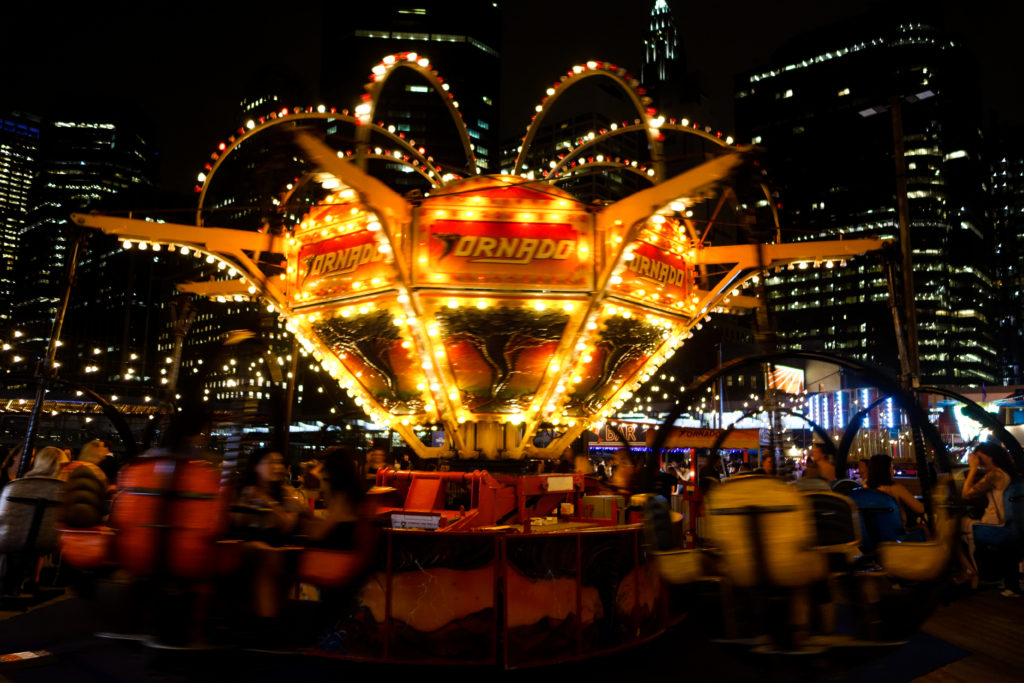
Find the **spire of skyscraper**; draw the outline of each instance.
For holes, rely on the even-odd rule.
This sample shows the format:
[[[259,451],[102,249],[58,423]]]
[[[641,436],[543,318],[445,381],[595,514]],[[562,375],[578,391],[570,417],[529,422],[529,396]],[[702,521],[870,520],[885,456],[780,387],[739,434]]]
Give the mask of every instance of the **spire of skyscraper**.
[[[670,8],[665,0],[656,0],[650,16],[650,28],[644,40],[644,55],[642,71],[642,79],[646,87],[653,87],[671,80],[686,72],[681,63],[681,53],[679,47],[679,35]]]

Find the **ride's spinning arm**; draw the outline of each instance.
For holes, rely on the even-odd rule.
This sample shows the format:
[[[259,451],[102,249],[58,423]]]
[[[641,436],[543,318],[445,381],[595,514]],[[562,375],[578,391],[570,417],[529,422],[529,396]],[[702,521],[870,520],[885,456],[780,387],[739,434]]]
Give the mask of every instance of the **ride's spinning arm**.
[[[601,209],[584,203],[548,184],[513,176],[480,176],[453,183],[412,204],[304,132],[297,139],[315,165],[339,179],[339,187],[284,235],[75,214],[74,223],[120,236],[126,248],[160,248],[219,264],[226,280],[180,285],[180,289],[216,298],[259,298],[287,321],[287,327],[372,419],[395,429],[424,457],[448,455],[495,457],[555,456],[585,429],[609,418],[713,312],[759,305],[757,298],[739,295],[742,287],[766,269],[792,263],[823,263],[882,248],[875,239],[704,247],[680,212],[701,202],[743,163],[747,151],[738,149]],[[424,447],[412,428],[441,423],[448,437],[443,447]],[[531,446],[539,426],[556,425],[563,434],[544,449]],[[261,265],[263,254],[280,254],[286,261],[285,273],[271,277]]]

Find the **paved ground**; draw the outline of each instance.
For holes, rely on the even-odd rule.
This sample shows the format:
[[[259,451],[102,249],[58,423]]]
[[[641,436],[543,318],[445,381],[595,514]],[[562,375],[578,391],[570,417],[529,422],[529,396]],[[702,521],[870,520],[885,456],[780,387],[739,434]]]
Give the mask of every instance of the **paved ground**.
[[[991,588],[941,605],[908,644],[885,652],[865,649],[831,653],[827,656],[768,658],[725,648],[701,638],[700,625],[691,618],[650,643],[613,656],[545,668],[503,672],[473,667],[430,668],[347,662],[317,657],[230,650],[183,652],[153,650],[138,643],[101,639],[92,635],[99,628],[91,603],[74,597],[58,598],[24,612],[0,612],[0,654],[30,650],[46,650],[51,654],[24,662],[0,663],[0,682],[156,681],[169,683],[180,681],[303,681],[460,680],[554,681],[579,680],[590,681],[633,680],[638,676],[693,681],[791,681],[892,683],[916,680],[938,683],[977,681],[1019,681],[1024,679],[1024,599],[1002,598]]]

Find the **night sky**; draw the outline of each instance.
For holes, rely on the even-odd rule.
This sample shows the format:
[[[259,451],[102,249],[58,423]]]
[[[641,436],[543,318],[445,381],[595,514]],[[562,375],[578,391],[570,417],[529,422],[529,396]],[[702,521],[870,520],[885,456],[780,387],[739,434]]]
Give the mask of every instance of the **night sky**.
[[[0,30],[0,110],[21,109],[71,118],[96,105],[132,110],[154,121],[154,138],[162,154],[165,186],[186,191],[210,151],[239,124],[236,112],[246,74],[277,63],[307,78],[311,90],[319,78],[321,2],[253,4],[247,12],[243,3],[101,2],[85,3],[23,3],[5,7]],[[518,0],[504,3],[503,133],[520,134],[545,87],[573,64],[592,58],[615,62],[638,74],[642,52],[642,37],[653,1]],[[730,133],[733,74],[769,63],[773,50],[787,39],[861,13],[870,3],[863,0],[795,0],[758,3],[734,0],[698,3],[669,1],[681,34],[689,70],[696,72],[717,120],[705,122]],[[1012,0],[939,1],[946,24],[962,37],[981,63],[985,120],[1024,125],[1024,60],[1019,53],[1017,33],[1024,22],[1024,4]],[[351,107],[359,93],[354,88],[351,102],[325,102],[328,106]]]

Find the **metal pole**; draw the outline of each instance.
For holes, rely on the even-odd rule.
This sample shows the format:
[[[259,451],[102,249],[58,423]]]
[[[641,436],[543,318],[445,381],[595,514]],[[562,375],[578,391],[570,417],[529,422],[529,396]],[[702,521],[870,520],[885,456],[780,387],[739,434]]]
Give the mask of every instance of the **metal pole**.
[[[890,99],[894,148],[894,160],[896,180],[896,191],[902,266],[906,344],[909,376],[904,378],[905,385],[909,390],[920,386],[919,376],[920,372],[919,363],[915,296],[914,291],[912,257],[906,171],[900,98],[895,96]]]
[[[36,366],[36,375],[40,379],[32,411],[30,415],[22,454],[17,473],[18,478],[23,477],[31,460],[33,443],[48,386],[56,374],[54,366],[56,352],[77,268],[77,260],[81,246],[87,240],[87,231],[83,228],[79,228],[71,252],[66,274],[62,298],[55,315],[45,356]]]
[[[719,429],[725,429],[724,422],[724,376],[720,376],[718,380],[719,406]],[[723,344],[721,340],[718,344],[718,365],[720,368],[723,363]]]
[[[915,299],[913,277],[912,254],[903,134],[901,98],[893,95],[890,99],[894,148],[897,205],[901,248],[907,361],[904,385],[914,396],[916,401],[920,402],[920,395],[912,392],[920,386],[920,373]],[[911,426],[912,441],[924,499],[930,503],[929,493],[933,483],[927,465],[923,435],[920,428]],[[928,411],[922,407],[925,416]]]
[[[291,425],[296,384],[297,380],[297,370],[299,351],[300,347],[297,337],[293,337],[293,342],[291,352],[291,357],[283,417],[283,429],[282,444],[283,454],[287,459],[290,437],[290,425]]]

